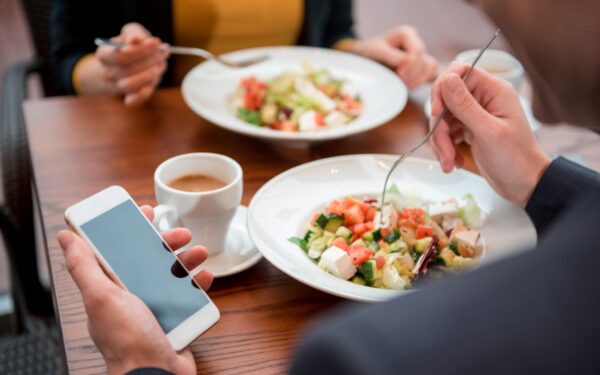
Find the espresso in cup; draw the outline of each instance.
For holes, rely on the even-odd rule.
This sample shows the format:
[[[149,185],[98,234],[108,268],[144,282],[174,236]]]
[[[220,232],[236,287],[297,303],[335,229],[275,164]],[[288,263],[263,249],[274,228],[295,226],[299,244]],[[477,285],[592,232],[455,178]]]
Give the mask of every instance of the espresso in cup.
[[[206,192],[216,190],[225,187],[227,183],[217,178],[204,174],[189,174],[174,179],[168,182],[168,186],[178,190],[189,192]]]
[[[186,227],[192,232],[192,245],[204,245],[208,250],[210,256],[215,255],[224,250],[227,236],[231,222],[240,204],[243,188],[243,173],[240,165],[234,160],[226,156],[212,153],[193,153],[176,156],[163,162],[156,170],[154,176],[156,199],[158,203],[154,210],[153,224],[160,230],[168,230],[177,227]]]

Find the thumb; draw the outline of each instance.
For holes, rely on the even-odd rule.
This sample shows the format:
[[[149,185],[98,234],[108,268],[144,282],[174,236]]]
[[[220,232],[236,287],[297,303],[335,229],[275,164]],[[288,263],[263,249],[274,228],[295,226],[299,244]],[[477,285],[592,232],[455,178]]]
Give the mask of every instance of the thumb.
[[[443,79],[441,93],[448,110],[463,124],[472,131],[476,137],[481,129],[480,125],[488,122],[491,115],[479,104],[467,87],[462,79],[456,73],[450,73]]]
[[[129,23],[124,25],[121,31],[121,35],[127,44],[140,42],[145,39],[151,36],[148,30],[141,25],[137,23]]]
[[[63,230],[57,234],[57,239],[64,252],[65,259],[67,268],[81,292],[85,296],[101,290],[106,290],[106,286],[113,283],[106,275],[101,268],[97,260],[93,251],[85,241],[71,231],[67,230]]]

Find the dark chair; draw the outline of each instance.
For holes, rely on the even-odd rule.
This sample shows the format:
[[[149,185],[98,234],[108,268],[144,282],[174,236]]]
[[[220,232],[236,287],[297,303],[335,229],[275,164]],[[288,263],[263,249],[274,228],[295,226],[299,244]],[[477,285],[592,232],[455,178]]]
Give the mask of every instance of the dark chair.
[[[46,374],[63,373],[65,368],[60,341],[56,330],[53,305],[50,292],[41,284],[37,266],[37,254],[35,237],[34,194],[31,163],[22,105],[27,96],[27,80],[31,73],[40,73],[45,96],[61,94],[50,62],[49,25],[51,0],[23,0],[22,3],[36,51],[35,58],[15,64],[5,71],[0,112],[0,159],[2,163],[2,180],[4,195],[3,203],[0,207],[0,230],[4,240],[10,263],[13,301],[15,306],[15,336],[0,340],[0,369],[11,369],[10,373]]]

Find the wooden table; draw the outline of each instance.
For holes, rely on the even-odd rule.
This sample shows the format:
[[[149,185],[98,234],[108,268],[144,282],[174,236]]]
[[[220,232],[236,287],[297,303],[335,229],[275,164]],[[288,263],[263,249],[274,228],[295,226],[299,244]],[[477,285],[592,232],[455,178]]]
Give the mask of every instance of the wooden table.
[[[191,112],[184,103],[177,88],[158,92],[148,105],[141,109],[126,109],[118,98],[103,97],[57,98],[28,102],[25,107],[35,177],[47,246],[53,290],[63,336],[68,368],[72,374],[96,374],[105,372],[104,362],[88,335],[85,314],[79,292],[66,269],[62,253],[55,240],[55,233],[64,228],[63,213],[66,207],[110,185],[116,184],[124,186],[139,204],[154,204],[153,172],[160,162],[174,155],[198,151],[222,153],[236,159],[244,169],[244,188],[243,203],[247,205],[258,188],[271,178],[289,168],[308,161],[335,155],[359,153],[399,153],[425,131],[425,118],[420,107],[412,103],[395,119],[371,132],[336,141],[324,143],[305,149],[287,149],[235,134],[209,124]],[[221,311],[221,321],[191,346],[197,361],[199,373],[239,374],[244,373],[272,374],[285,372],[303,328],[328,311],[342,303],[340,299],[312,289],[292,279],[263,260],[254,267],[237,275],[215,280],[209,294]],[[539,134],[548,152],[585,150],[588,161],[596,168],[600,168],[600,138],[584,132],[563,128],[557,131],[543,129]],[[432,158],[431,151],[425,147],[418,155]]]

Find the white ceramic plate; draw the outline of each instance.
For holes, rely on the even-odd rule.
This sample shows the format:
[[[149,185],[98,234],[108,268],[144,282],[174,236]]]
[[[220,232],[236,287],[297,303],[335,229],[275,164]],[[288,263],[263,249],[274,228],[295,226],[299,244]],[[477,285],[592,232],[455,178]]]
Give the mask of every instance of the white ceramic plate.
[[[521,95],[520,98],[521,104],[524,110],[531,128],[533,132],[537,132],[541,126],[534,116],[533,113],[530,101]],[[423,106],[424,112],[427,117],[431,117],[431,98],[428,98],[425,102]]]
[[[335,277],[318,268],[300,248],[288,242],[288,237],[304,235],[306,226],[315,211],[323,208],[330,200],[348,195],[378,195],[388,170],[397,157],[393,155],[352,155],[318,160],[291,169],[273,178],[256,193],[249,206],[248,223],[250,236],[263,256],[283,272],[303,283],[325,292],[350,299],[364,301],[377,301],[384,300],[405,292],[394,291],[361,286]],[[394,173],[391,179],[402,190],[417,189],[427,201],[438,201],[471,193],[487,216],[481,231],[486,247],[480,263],[487,263],[517,252],[534,247],[536,243],[536,231],[523,210],[499,197],[482,178],[465,171],[457,171],[445,175],[437,162],[409,157]]]
[[[265,54],[270,57],[267,61],[242,69],[228,68],[214,61],[208,61],[198,65],[187,74],[182,84],[182,92],[184,100],[191,109],[205,119],[228,130],[271,141],[292,143],[297,142],[307,143],[341,138],[369,130],[385,123],[402,111],[407,101],[407,89],[400,79],[392,72],[383,66],[370,60],[355,55],[327,49],[304,47],[270,47],[243,50],[227,54],[222,57],[234,61]],[[360,116],[345,127],[341,128],[311,132],[285,132],[254,126],[237,118],[230,104],[230,98],[235,92],[242,78],[253,75],[264,80],[269,80],[286,71],[292,70],[300,72],[303,61],[309,62],[316,68],[328,68],[336,78],[348,79],[357,89],[364,104],[364,109]]]

